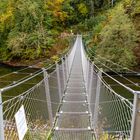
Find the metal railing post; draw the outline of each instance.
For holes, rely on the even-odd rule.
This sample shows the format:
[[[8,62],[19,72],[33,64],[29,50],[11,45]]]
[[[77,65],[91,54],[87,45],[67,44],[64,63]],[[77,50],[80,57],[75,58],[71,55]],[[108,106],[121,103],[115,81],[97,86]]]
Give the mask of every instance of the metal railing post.
[[[89,94],[88,92],[89,96],[89,102],[90,102],[92,91],[93,78],[93,68],[94,68],[92,64],[91,67],[91,71],[89,83],[89,92],[88,90]]]
[[[53,119],[52,108],[50,95],[49,84],[47,70],[46,72],[45,68],[43,68],[44,77],[45,89],[46,97],[48,110],[50,123],[51,128],[53,125]]]
[[[63,77],[64,85],[64,89],[65,91],[66,85],[66,81],[67,83],[66,78],[65,69],[64,64],[64,60],[65,59],[61,58],[62,63],[62,67]],[[62,92],[64,93],[64,91]]]
[[[88,89],[89,94],[88,92],[89,96],[87,97],[89,97],[88,100],[89,104],[89,108],[91,115],[91,126],[93,129],[93,115],[91,109],[92,111],[91,105],[92,103],[91,96],[93,93],[92,92],[93,78],[93,65],[91,65],[91,71],[89,83],[89,91]]]
[[[87,63],[86,76],[86,86],[87,92],[88,94],[89,86],[89,70],[90,66],[89,68],[90,65],[88,59],[87,61],[86,59]]]
[[[68,58],[65,54],[65,60],[66,72],[66,79],[67,81],[69,77],[69,73],[68,62]]]
[[[56,67],[57,79],[58,86],[59,98],[60,102],[61,101],[62,95],[61,86],[60,75],[59,71],[59,67],[58,63],[56,63]]]
[[[3,115],[3,111],[2,98],[2,90],[0,88],[0,140],[4,140],[4,124]]]
[[[130,140],[139,140],[140,138],[140,91],[136,91],[134,95],[133,108],[132,120],[131,125]]]
[[[94,113],[93,120],[93,125],[94,129],[98,128],[98,119],[99,105],[100,92],[101,88],[101,82],[100,77],[101,79],[102,74],[101,70],[100,70],[97,75],[98,75],[97,80],[96,94],[95,103]]]

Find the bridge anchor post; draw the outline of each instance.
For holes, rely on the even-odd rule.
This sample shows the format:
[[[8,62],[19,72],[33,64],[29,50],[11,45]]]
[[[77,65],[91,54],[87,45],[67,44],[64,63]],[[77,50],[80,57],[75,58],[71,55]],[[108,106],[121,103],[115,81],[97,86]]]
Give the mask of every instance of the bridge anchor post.
[[[133,108],[133,112],[131,125],[130,140],[139,140],[140,138],[140,91],[135,91],[134,95],[134,99],[133,104],[134,105]]]

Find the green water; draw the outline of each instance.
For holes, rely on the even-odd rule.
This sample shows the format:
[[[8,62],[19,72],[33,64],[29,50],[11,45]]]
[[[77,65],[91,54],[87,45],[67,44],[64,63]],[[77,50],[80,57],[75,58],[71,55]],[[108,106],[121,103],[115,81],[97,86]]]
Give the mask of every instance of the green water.
[[[11,67],[6,65],[2,65],[1,63],[0,68],[0,88],[2,88],[12,84],[15,82],[21,81],[20,80],[25,78],[30,77],[30,75],[35,73],[39,71],[39,69],[31,68],[25,69],[23,70],[24,67]],[[15,88],[4,93],[3,96],[4,100],[5,100],[11,96],[15,96],[20,94],[36,84],[37,83],[43,78],[43,75],[41,74],[36,77],[28,81],[27,82],[20,85]],[[130,99],[128,100],[132,100],[133,98],[133,94],[128,91],[121,86],[116,83],[116,82],[109,78],[104,76],[104,78],[107,82],[116,92],[124,97]],[[115,75],[113,77],[122,83],[131,88],[135,90],[139,90],[140,92],[140,87],[136,86],[129,82],[123,78],[119,76]],[[126,75],[122,75],[127,78],[135,83],[136,83],[140,86],[140,75],[124,74]],[[17,73],[12,73],[15,71],[20,71]],[[6,75],[7,74],[9,75]]]
[[[36,73],[40,70],[35,68],[18,67],[11,67],[6,65],[2,65],[1,63],[0,68],[0,88],[4,88],[4,87],[12,85],[13,83],[17,83],[22,80],[27,78]],[[35,85],[43,78],[43,75],[41,74],[39,75],[34,78],[33,78],[25,83],[22,84],[2,93],[3,101],[4,101],[11,98],[11,97],[16,96],[22,93]],[[15,73],[13,72],[17,71],[19,72]]]
[[[1,64],[0,65],[0,76],[7,74],[16,70],[18,70],[22,68],[23,67],[11,67],[7,65]]]
[[[130,74],[132,75],[128,74],[124,74],[122,78],[121,76],[115,75],[113,76],[114,78],[122,83],[126,86],[129,87],[134,90],[139,91],[140,91],[140,75],[136,75],[132,74],[134,75]],[[113,90],[114,88],[114,91],[120,95],[130,100],[133,100],[133,96],[134,96],[132,92],[131,94],[131,92],[127,90],[123,87],[111,79],[107,77],[104,77],[104,78],[107,82],[112,88]],[[133,83],[132,83],[128,81],[129,80],[131,80]],[[137,86],[133,84],[134,83],[136,83],[137,85]],[[125,79],[126,78],[129,79],[127,80]],[[124,79],[123,77],[125,77]]]

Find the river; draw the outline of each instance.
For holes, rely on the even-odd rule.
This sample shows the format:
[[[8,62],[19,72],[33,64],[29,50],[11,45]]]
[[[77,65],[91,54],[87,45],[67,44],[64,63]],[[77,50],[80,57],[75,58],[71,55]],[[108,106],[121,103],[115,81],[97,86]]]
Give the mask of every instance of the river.
[[[22,79],[26,78],[35,73],[39,71],[39,69],[34,68],[18,67],[14,67],[6,65],[0,64],[0,88],[2,88],[6,86],[11,85],[13,83],[20,81],[20,79]],[[9,96],[15,96],[22,93],[24,91],[25,91],[40,81],[43,77],[42,73],[41,75],[38,76],[19,86],[18,86],[12,90],[10,90],[7,92],[3,94],[4,98],[4,100],[8,100],[7,99],[12,97]],[[123,77],[117,75],[112,75],[113,77],[121,82],[127,86],[130,87],[135,90],[139,90],[140,92],[140,75],[136,74],[128,73],[129,74],[124,74],[122,75]],[[120,86],[115,82],[109,78],[108,79],[105,75],[104,78],[111,87],[118,93],[124,97],[130,99],[130,101],[133,97],[133,94],[132,94],[126,90],[122,87]],[[137,84],[139,86],[136,86],[131,83],[122,77],[128,78],[130,80]],[[16,73],[14,73],[14,71],[19,71]],[[6,75],[7,74],[9,75]]]

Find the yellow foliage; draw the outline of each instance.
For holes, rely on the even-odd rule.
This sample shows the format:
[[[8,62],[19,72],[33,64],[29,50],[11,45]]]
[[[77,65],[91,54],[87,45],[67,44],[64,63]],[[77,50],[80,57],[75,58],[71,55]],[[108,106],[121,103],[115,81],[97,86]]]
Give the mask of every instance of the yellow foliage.
[[[46,4],[45,5],[45,9],[49,11],[50,12],[52,12],[53,16],[57,19],[55,20],[59,20],[63,22],[64,21],[66,21],[64,20],[68,17],[67,13],[62,10],[62,7],[64,0],[57,0],[53,1],[53,2],[49,0],[49,2],[48,0]]]
[[[14,11],[13,7],[9,4],[6,10],[6,12],[1,14],[0,18],[0,22],[1,26],[0,24],[0,30],[3,30],[6,23],[7,25],[10,24],[11,26],[12,21],[10,21],[14,19],[13,12]]]
[[[68,16],[66,12],[54,11],[54,16],[62,21],[66,21],[65,20]]]
[[[0,18],[0,22],[3,23],[6,21],[11,17],[12,17],[13,14],[12,11],[13,13],[12,9],[9,9],[5,12],[7,13],[3,13]]]
[[[56,0],[55,3],[60,4],[61,4],[65,1],[63,0]]]
[[[106,133],[104,134],[102,134],[99,139],[100,140],[114,140],[114,137]]]
[[[108,17],[108,21],[111,21],[112,17],[110,14]]]
[[[95,35],[93,41],[95,44],[98,40],[98,39],[97,35]]]
[[[59,57],[56,55],[52,56],[51,59],[55,62],[59,61]]]
[[[88,12],[88,10],[85,4],[81,3],[79,4],[78,5],[78,9],[81,14],[86,15]]]

